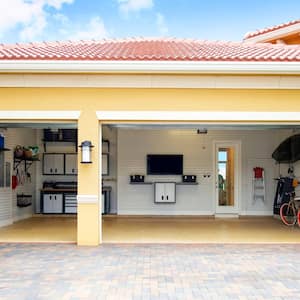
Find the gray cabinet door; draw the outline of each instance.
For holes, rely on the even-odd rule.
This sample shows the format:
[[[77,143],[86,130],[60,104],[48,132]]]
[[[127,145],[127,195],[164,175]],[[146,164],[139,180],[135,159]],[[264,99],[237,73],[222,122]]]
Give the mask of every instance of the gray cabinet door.
[[[52,208],[53,204],[52,199],[52,195],[50,194],[44,194],[43,197],[43,213],[52,213]]]
[[[63,213],[63,194],[52,194],[52,200],[53,204],[52,209],[52,213]]]
[[[64,173],[64,154],[55,154],[45,153],[43,157],[43,174],[46,175],[63,175]]]
[[[77,175],[77,155],[76,153],[72,154],[74,153],[70,154],[65,154],[65,174],[68,175]]]
[[[165,202],[165,184],[163,183],[155,183],[155,202],[157,203],[161,203]]]
[[[176,187],[175,183],[165,183],[165,202],[168,203],[174,203],[175,201],[175,191]]]

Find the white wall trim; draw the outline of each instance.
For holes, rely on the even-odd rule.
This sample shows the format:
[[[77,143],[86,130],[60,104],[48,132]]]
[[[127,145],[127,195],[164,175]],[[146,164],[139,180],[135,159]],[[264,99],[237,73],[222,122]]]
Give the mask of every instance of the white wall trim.
[[[210,216],[214,215],[214,212],[210,211],[164,211],[143,210],[137,210],[139,211],[133,210],[118,210],[118,215],[150,215],[159,216],[182,216],[180,215],[189,216]]]
[[[279,122],[285,122],[300,121],[300,112],[262,112],[228,111],[229,112],[223,111],[98,111],[96,112],[98,120],[109,121],[119,121],[123,120],[130,121],[203,121],[240,121],[248,122],[257,121],[270,122],[268,121]]]
[[[300,29],[300,23],[298,23],[282,28],[278,29],[251,37],[247,38],[244,39],[245,42],[257,43],[260,42],[265,42],[276,39],[279,39],[285,36],[294,34],[299,33]]]
[[[13,219],[9,219],[1,221],[0,222],[0,227],[2,227],[13,224]]]
[[[300,62],[254,62],[202,61],[58,61],[36,60],[32,61],[28,60],[4,60],[0,62],[0,72],[5,73],[92,73],[148,73],[198,74],[200,73],[205,74],[300,74]]]
[[[216,74],[198,75],[194,74],[190,76],[182,74],[92,74],[0,74],[0,87],[62,87],[99,88],[188,88],[192,89],[197,88],[224,89],[222,88],[233,89],[299,89],[300,83],[300,76],[278,75],[279,76],[269,75],[262,75],[258,76],[252,75],[245,75],[241,76],[233,75],[214,75]]]
[[[0,119],[7,120],[44,120],[42,119],[51,120],[75,120],[79,119],[80,113],[80,111],[38,111],[24,110],[20,111],[16,110],[17,111],[12,111],[0,110]]]
[[[99,202],[99,197],[96,195],[77,195],[77,203],[80,204],[98,204]]]
[[[273,211],[241,211],[240,214],[242,216],[273,216]]]

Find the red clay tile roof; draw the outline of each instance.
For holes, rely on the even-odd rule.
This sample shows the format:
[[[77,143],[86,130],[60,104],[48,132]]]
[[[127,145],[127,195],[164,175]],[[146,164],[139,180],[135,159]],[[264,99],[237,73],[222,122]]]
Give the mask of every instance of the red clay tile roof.
[[[267,33],[293,25],[300,23],[300,18],[299,20],[289,21],[291,22],[284,23],[270,27],[265,28],[263,29],[257,30],[253,32],[247,33],[244,38],[244,40],[250,39],[250,38],[261,35]]]
[[[59,60],[68,61],[82,60],[87,61],[201,61],[258,62],[300,62],[300,46],[296,45],[291,45],[253,44],[244,42],[219,42],[166,38],[150,39],[142,38],[140,39],[104,40],[97,41],[61,42],[50,42],[6,45],[0,44],[0,60],[44,60],[55,61]]]

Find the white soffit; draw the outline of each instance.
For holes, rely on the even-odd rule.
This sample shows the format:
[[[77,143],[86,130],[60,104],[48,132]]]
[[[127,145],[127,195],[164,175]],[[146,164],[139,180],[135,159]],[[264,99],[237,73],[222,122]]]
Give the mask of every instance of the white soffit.
[[[96,112],[98,120],[109,121],[155,121],[183,121],[218,122],[222,121],[235,122],[291,122],[295,121],[296,122],[300,121],[300,112],[257,112],[235,111],[230,112],[218,111],[98,111]]]
[[[5,120],[43,120],[41,119],[50,120],[75,120],[79,119],[80,113],[80,111],[31,111],[27,110],[19,111],[10,111],[0,110],[0,119]]]

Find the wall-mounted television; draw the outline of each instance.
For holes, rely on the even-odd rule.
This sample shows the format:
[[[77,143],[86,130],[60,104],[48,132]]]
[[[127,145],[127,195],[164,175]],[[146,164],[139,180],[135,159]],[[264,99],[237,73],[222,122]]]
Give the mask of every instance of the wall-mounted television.
[[[183,173],[183,155],[177,154],[165,155],[167,154],[148,154],[147,157],[147,174],[150,175],[182,175]]]

